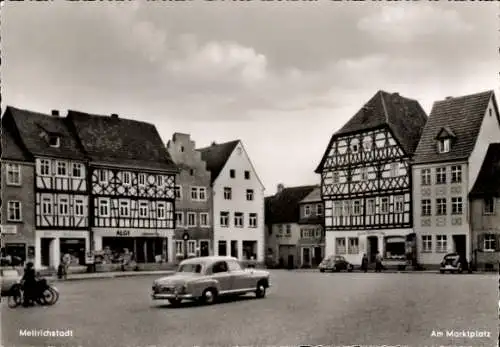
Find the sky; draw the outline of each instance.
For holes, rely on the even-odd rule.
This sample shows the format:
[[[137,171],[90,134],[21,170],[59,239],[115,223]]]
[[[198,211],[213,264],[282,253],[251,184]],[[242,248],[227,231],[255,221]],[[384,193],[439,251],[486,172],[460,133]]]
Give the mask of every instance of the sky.
[[[332,134],[346,122],[379,90],[398,92],[403,96],[418,100],[429,115],[434,101],[493,89],[498,94],[499,3],[483,2],[335,2],[326,0],[293,2],[269,1],[212,1],[196,0],[181,2],[134,0],[121,2],[72,2],[56,0],[48,2],[3,2],[1,33],[1,54],[2,110],[8,105],[45,113],[57,108],[64,115],[68,109],[105,115],[115,113],[123,117],[150,122],[156,125],[165,143],[177,132],[189,133],[199,148],[240,138],[266,190],[266,195],[274,194],[279,183],[289,186],[319,184],[320,176],[314,173]]]

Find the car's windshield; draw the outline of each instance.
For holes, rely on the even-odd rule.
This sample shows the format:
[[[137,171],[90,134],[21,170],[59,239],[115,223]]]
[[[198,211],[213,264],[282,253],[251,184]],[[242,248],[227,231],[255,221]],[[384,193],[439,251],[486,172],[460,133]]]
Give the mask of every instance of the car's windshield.
[[[182,272],[197,273],[201,273],[202,271],[203,266],[200,264],[192,263],[188,263],[190,264],[181,264],[178,269],[177,272]]]

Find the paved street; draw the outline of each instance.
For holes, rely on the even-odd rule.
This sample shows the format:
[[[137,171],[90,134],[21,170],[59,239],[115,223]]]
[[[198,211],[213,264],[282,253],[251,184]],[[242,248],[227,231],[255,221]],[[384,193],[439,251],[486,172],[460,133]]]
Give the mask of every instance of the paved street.
[[[335,274],[323,274],[315,272],[293,272],[273,270],[273,287],[266,299],[260,300],[250,295],[245,299],[236,299],[212,306],[201,306],[188,304],[176,309],[150,300],[150,289],[154,276],[76,281],[57,283],[61,293],[60,301],[54,307],[41,307],[10,309],[2,302],[2,337],[4,346],[196,346],[227,346],[231,345],[276,346],[305,344],[342,345],[360,344],[426,346],[494,346],[498,338],[497,305],[498,281],[495,275],[472,275],[343,273]],[[72,330],[73,337],[20,337],[20,329]],[[460,333],[470,331],[490,332],[491,338],[446,338],[448,329]],[[443,332],[444,337],[431,337],[433,330]]]

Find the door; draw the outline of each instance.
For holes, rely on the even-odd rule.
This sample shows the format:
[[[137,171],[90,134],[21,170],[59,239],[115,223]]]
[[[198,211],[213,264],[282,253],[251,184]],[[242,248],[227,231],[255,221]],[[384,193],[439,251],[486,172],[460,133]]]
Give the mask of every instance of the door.
[[[294,256],[290,254],[289,256],[288,254],[288,267],[289,269],[293,269],[295,267],[294,264]]]
[[[234,260],[228,260],[227,262],[229,271],[232,279],[232,290],[237,290],[253,288],[257,285],[256,284],[252,284],[253,280],[251,272],[243,269],[238,261]]]
[[[207,241],[200,241],[200,256],[205,257],[205,256],[209,256],[209,242]]]
[[[44,266],[50,266],[50,246],[53,240],[52,238],[41,238],[41,265]]]
[[[219,287],[222,294],[225,292],[232,290],[232,276],[228,269],[228,264],[224,261],[220,261],[213,264],[212,269],[212,278],[216,280],[219,284]]]
[[[460,255],[461,259],[465,262],[467,258],[466,255],[466,236],[464,235],[453,235],[453,240],[454,244],[455,252]],[[465,268],[468,264],[463,264],[461,265]]]
[[[302,249],[303,256],[302,259],[302,265],[305,266],[309,267],[311,265],[310,252],[310,248],[306,247],[305,247],[303,248]]]
[[[378,251],[378,237],[376,236],[369,236],[368,238],[367,236],[368,245],[367,256],[369,260],[370,264],[371,263],[375,262],[375,258]]]
[[[321,247],[315,247],[314,250],[314,265],[317,266],[319,265],[322,260]]]

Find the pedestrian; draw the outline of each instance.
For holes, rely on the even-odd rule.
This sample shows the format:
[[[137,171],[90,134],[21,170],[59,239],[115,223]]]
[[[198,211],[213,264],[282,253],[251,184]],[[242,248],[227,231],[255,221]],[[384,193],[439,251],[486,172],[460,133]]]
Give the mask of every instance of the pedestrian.
[[[382,257],[380,253],[378,252],[376,253],[375,262],[376,262],[375,269],[376,272],[381,272],[382,270],[383,265],[382,264]]]
[[[66,279],[70,263],[71,263],[71,255],[69,253],[65,253],[62,260],[64,267],[64,278]]]
[[[362,270],[366,273],[368,269],[368,258],[366,254],[367,253],[364,253],[362,258],[362,262],[361,266]]]

